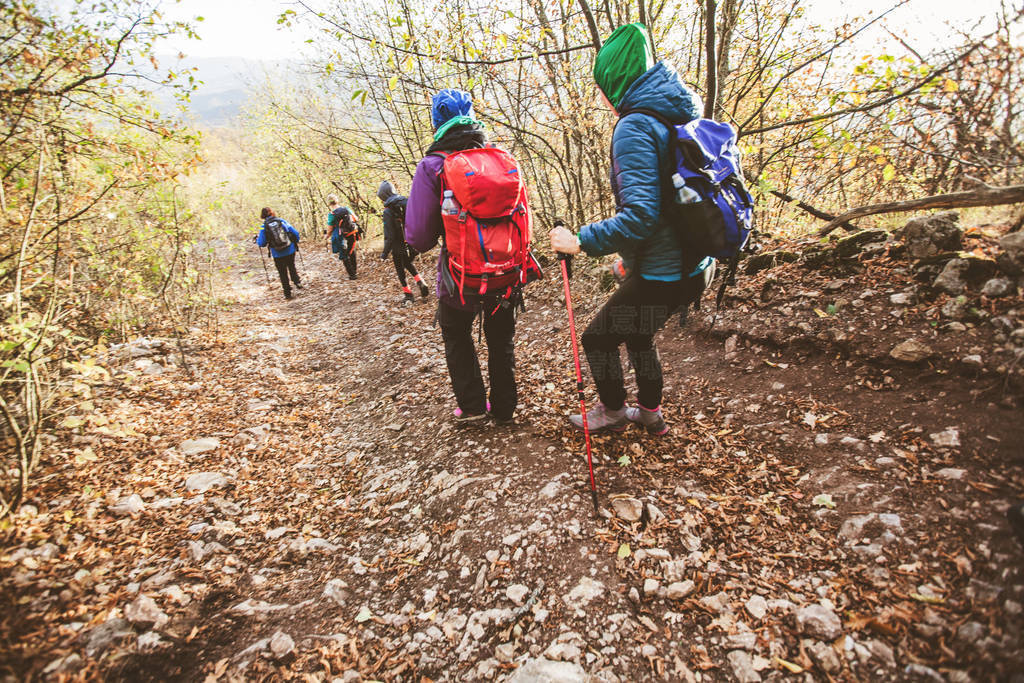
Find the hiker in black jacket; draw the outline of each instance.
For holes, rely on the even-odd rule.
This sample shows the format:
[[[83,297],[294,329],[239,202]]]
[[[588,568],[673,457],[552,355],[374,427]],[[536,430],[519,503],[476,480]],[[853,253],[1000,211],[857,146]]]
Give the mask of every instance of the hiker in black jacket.
[[[407,198],[397,194],[392,184],[387,181],[382,181],[376,193],[384,204],[382,215],[384,239],[384,247],[380,258],[385,261],[390,253],[392,257],[396,273],[404,294],[404,304],[409,306],[415,299],[407,282],[406,271],[411,275],[418,286],[422,297],[426,298],[429,294],[429,290],[414,266],[413,259],[418,253],[405,242],[405,213]]]

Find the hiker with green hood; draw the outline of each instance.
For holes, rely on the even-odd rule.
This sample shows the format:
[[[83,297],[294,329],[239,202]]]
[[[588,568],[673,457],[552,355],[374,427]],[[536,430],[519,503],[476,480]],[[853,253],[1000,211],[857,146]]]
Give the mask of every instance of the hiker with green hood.
[[[611,183],[616,203],[616,215],[580,228],[577,235],[560,226],[549,232],[553,251],[573,255],[582,251],[591,256],[619,253],[628,276],[585,330],[581,338],[600,400],[586,415],[590,431],[622,431],[632,422],[644,426],[650,434],[661,435],[669,431],[661,412],[662,370],[653,337],[676,309],[694,300],[703,289],[704,271],[684,270],[682,247],[674,229],[663,215],[664,202],[673,201],[671,175],[675,165],[668,127],[653,116],[638,110],[652,110],[675,125],[699,118],[703,104],[671,67],[655,60],[650,34],[641,23],[620,27],[604,43],[595,60],[593,74],[603,97],[619,117],[612,139]],[[625,343],[636,377],[637,405],[627,406],[619,349]],[[584,427],[581,414],[569,416],[574,427]],[[693,258],[694,268],[702,259]]]

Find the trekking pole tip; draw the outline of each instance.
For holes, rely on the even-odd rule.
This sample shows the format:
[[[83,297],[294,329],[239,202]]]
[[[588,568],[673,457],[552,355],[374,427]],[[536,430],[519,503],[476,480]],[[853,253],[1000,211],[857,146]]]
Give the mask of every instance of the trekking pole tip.
[[[591,489],[591,494],[593,506],[594,508],[595,516],[599,514],[599,508],[597,494],[596,489]]]

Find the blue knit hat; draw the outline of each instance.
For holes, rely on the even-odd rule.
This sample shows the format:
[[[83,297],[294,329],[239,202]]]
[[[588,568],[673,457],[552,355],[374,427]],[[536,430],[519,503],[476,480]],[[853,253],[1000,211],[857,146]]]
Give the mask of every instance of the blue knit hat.
[[[473,116],[472,97],[468,92],[456,89],[442,89],[432,99],[432,105],[431,112],[433,125],[435,130],[455,116]]]

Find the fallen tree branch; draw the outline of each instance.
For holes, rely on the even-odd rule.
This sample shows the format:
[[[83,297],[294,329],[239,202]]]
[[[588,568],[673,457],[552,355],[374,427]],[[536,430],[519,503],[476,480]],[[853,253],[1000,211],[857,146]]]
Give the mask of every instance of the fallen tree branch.
[[[835,220],[837,216],[821,210],[778,190],[771,190],[770,193],[787,203],[793,204],[804,211],[813,216],[820,219],[830,221]],[[858,227],[848,222],[845,222],[840,224],[844,229],[851,232],[859,230]]]
[[[818,233],[819,237],[826,236],[842,224],[854,219],[884,213],[890,213],[939,208],[959,208],[1024,203],[1024,184],[1004,187],[992,187],[932,196],[917,199],[884,203],[859,207],[843,213],[824,226]]]

